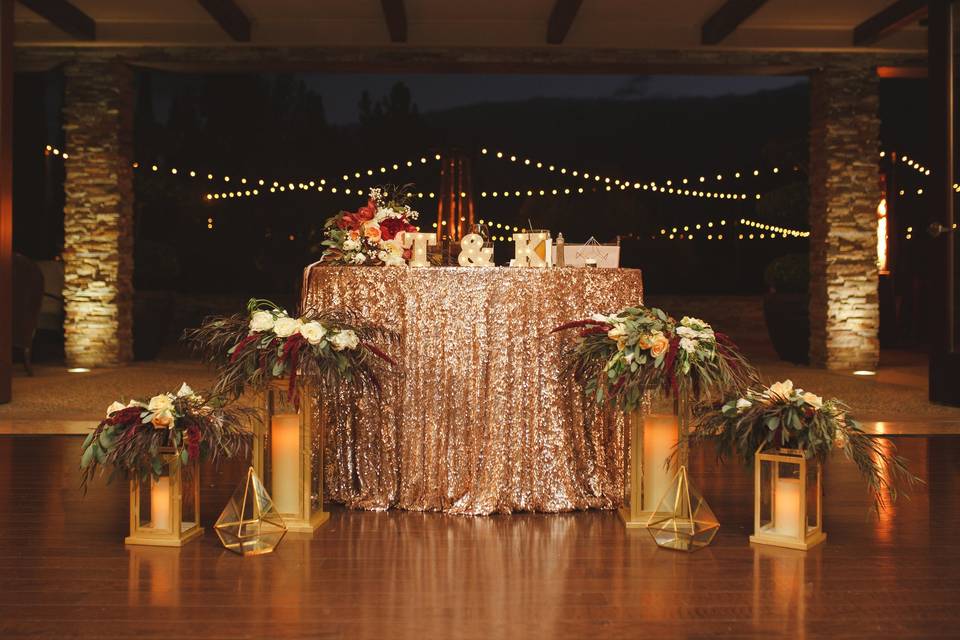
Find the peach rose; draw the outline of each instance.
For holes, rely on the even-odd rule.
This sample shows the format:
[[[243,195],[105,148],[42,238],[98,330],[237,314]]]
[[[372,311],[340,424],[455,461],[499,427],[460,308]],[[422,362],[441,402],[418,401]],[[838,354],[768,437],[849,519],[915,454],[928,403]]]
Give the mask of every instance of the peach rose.
[[[652,347],[653,341],[653,336],[650,334],[641,334],[638,338],[637,344],[641,349],[648,350]]]
[[[651,357],[657,358],[664,354],[668,351],[670,343],[668,339],[663,335],[658,335],[653,338],[650,350]]]

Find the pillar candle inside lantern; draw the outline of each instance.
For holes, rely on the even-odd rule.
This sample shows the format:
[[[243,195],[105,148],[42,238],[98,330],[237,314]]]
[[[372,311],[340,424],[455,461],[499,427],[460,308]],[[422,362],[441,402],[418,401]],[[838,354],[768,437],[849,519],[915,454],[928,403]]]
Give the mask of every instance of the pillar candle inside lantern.
[[[295,414],[273,415],[271,425],[271,470],[272,482],[271,493],[275,506],[283,514],[299,513],[299,481],[300,477],[299,442],[299,416]]]
[[[657,503],[664,495],[668,489],[672,478],[670,471],[665,465],[665,461],[671,454],[678,441],[678,426],[677,417],[673,415],[652,415],[645,418],[643,434],[643,510],[651,511],[657,508]]]
[[[168,476],[163,476],[156,480],[151,481],[150,507],[151,513],[151,525],[153,529],[169,530],[171,528],[170,517],[170,480]]]
[[[777,534],[797,538],[800,532],[800,480],[796,478],[781,478],[776,478],[775,497],[774,530]]]

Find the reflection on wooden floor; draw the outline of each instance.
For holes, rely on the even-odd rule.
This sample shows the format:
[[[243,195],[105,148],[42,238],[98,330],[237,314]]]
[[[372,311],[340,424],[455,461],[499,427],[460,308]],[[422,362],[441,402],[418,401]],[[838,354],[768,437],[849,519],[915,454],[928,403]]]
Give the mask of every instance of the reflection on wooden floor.
[[[735,465],[717,466],[708,450],[693,457],[693,476],[723,524],[714,545],[691,556],[656,548],[645,531],[625,531],[614,512],[501,516],[474,518],[403,512],[353,512],[333,507],[332,520],[311,539],[290,534],[273,555],[243,559],[221,548],[209,529],[243,472],[239,465],[202,470],[205,537],[179,550],[123,546],[126,523],[125,486],[96,484],[84,499],[78,488],[77,459],[80,437],[42,437],[0,437],[0,631],[4,636],[65,637],[371,637],[384,638],[525,637],[566,638],[755,636],[772,637],[889,637],[954,636],[960,622],[960,555],[956,537],[960,522],[960,437],[898,438],[895,442],[916,473],[929,482],[877,519],[867,519],[867,495],[851,465],[838,458],[826,470],[824,519],[828,542],[806,553],[748,545],[752,504],[751,476]]]

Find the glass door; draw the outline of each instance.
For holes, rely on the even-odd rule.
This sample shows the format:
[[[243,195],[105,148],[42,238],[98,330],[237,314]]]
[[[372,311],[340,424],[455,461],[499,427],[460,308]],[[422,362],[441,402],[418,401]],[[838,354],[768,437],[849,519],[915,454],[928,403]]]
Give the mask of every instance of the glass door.
[[[928,231],[932,237],[928,279],[931,289],[931,309],[932,315],[929,383],[929,396],[931,401],[960,406],[960,248],[957,213],[959,197],[956,170],[958,163],[956,144],[957,116],[957,64],[958,4],[952,0],[934,0],[929,3],[928,65],[931,94],[930,141],[935,163],[932,167],[934,188],[931,194]]]

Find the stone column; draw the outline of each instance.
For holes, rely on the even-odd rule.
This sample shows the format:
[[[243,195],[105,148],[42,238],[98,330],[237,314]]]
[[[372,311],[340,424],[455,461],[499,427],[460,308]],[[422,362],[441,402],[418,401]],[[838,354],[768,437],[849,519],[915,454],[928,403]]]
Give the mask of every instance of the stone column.
[[[879,131],[879,82],[873,66],[858,65],[849,67],[828,68],[814,74],[811,79],[810,152],[809,164],[811,249],[810,260],[810,359],[812,365],[836,369],[875,369],[879,356],[879,337],[878,270],[876,262],[876,209],[881,196],[878,179]]]
[[[66,360],[69,366],[100,366],[121,364],[131,360],[133,353],[133,200],[132,147],[134,95],[134,74],[127,65],[114,61],[81,61],[65,65],[65,101],[63,110],[66,160],[64,223],[65,227],[64,267],[65,341]]]

